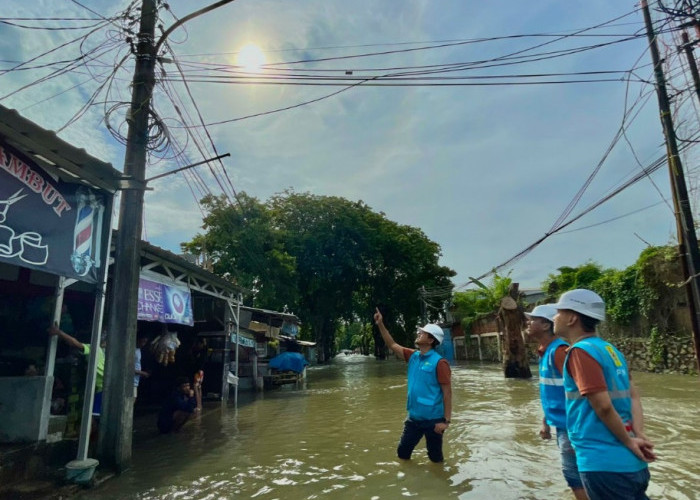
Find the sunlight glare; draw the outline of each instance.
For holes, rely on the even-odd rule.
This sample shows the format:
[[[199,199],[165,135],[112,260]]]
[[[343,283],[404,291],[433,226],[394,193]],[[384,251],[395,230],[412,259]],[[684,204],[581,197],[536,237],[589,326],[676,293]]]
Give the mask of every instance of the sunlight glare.
[[[266,59],[265,55],[260,47],[253,43],[246,43],[240,50],[237,56],[236,62],[238,66],[242,67],[244,70],[252,72],[258,72],[265,63],[266,65]]]

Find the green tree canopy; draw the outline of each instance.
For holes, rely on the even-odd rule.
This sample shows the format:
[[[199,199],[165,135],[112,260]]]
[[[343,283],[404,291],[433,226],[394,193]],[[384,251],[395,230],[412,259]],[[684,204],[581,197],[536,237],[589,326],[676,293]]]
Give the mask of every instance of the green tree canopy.
[[[421,286],[451,290],[454,271],[439,264],[440,246],[429,240],[420,229],[397,224],[360,201],[354,202],[338,197],[319,196],[286,191],[263,203],[243,193],[239,194],[240,205],[230,206],[222,198],[208,197],[203,201],[207,212],[203,227],[205,232],[182,244],[184,250],[208,257],[215,273],[234,280],[253,291],[253,302],[255,306],[277,309],[285,305],[301,318],[304,330],[318,342],[320,360],[325,361],[333,354],[335,333],[341,322],[370,321],[376,305],[380,303],[390,319],[403,328],[397,337],[398,341],[414,328],[420,316],[418,291]]]

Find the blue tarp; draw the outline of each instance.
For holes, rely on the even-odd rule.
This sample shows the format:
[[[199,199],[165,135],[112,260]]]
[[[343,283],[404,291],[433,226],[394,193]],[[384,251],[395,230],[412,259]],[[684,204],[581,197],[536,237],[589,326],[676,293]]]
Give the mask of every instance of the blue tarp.
[[[269,367],[282,371],[293,371],[300,374],[309,363],[301,353],[291,352],[283,352],[269,360]]]

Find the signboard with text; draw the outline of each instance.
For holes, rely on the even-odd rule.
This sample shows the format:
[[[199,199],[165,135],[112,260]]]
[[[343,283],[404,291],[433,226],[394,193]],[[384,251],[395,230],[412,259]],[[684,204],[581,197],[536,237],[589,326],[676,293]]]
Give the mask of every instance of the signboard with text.
[[[137,320],[180,324],[192,326],[194,322],[193,318],[191,293],[188,287],[184,285],[167,284],[156,281],[147,277],[141,276],[139,280]]]
[[[0,141],[0,262],[34,269],[91,283],[96,283],[106,260],[107,231],[109,230],[111,194],[91,189],[84,185],[66,182],[48,173],[22,153]]]

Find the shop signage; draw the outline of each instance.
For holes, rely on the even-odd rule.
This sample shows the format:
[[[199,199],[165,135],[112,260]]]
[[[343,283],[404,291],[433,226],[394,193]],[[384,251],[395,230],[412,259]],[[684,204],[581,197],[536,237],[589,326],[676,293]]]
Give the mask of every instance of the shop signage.
[[[69,183],[51,175],[12,147],[0,142],[0,262],[34,269],[91,283],[97,283],[100,269],[105,264],[107,233],[110,214],[105,208],[109,195],[89,188],[81,184]]]
[[[137,320],[180,324],[192,326],[194,322],[193,318],[191,292],[187,286],[173,283],[163,283],[142,275],[139,280]]]
[[[245,347],[254,348],[256,348],[256,343],[254,339],[240,335],[238,337],[238,345]],[[235,332],[231,334],[231,340],[234,345],[235,345],[236,338],[236,334]]]

